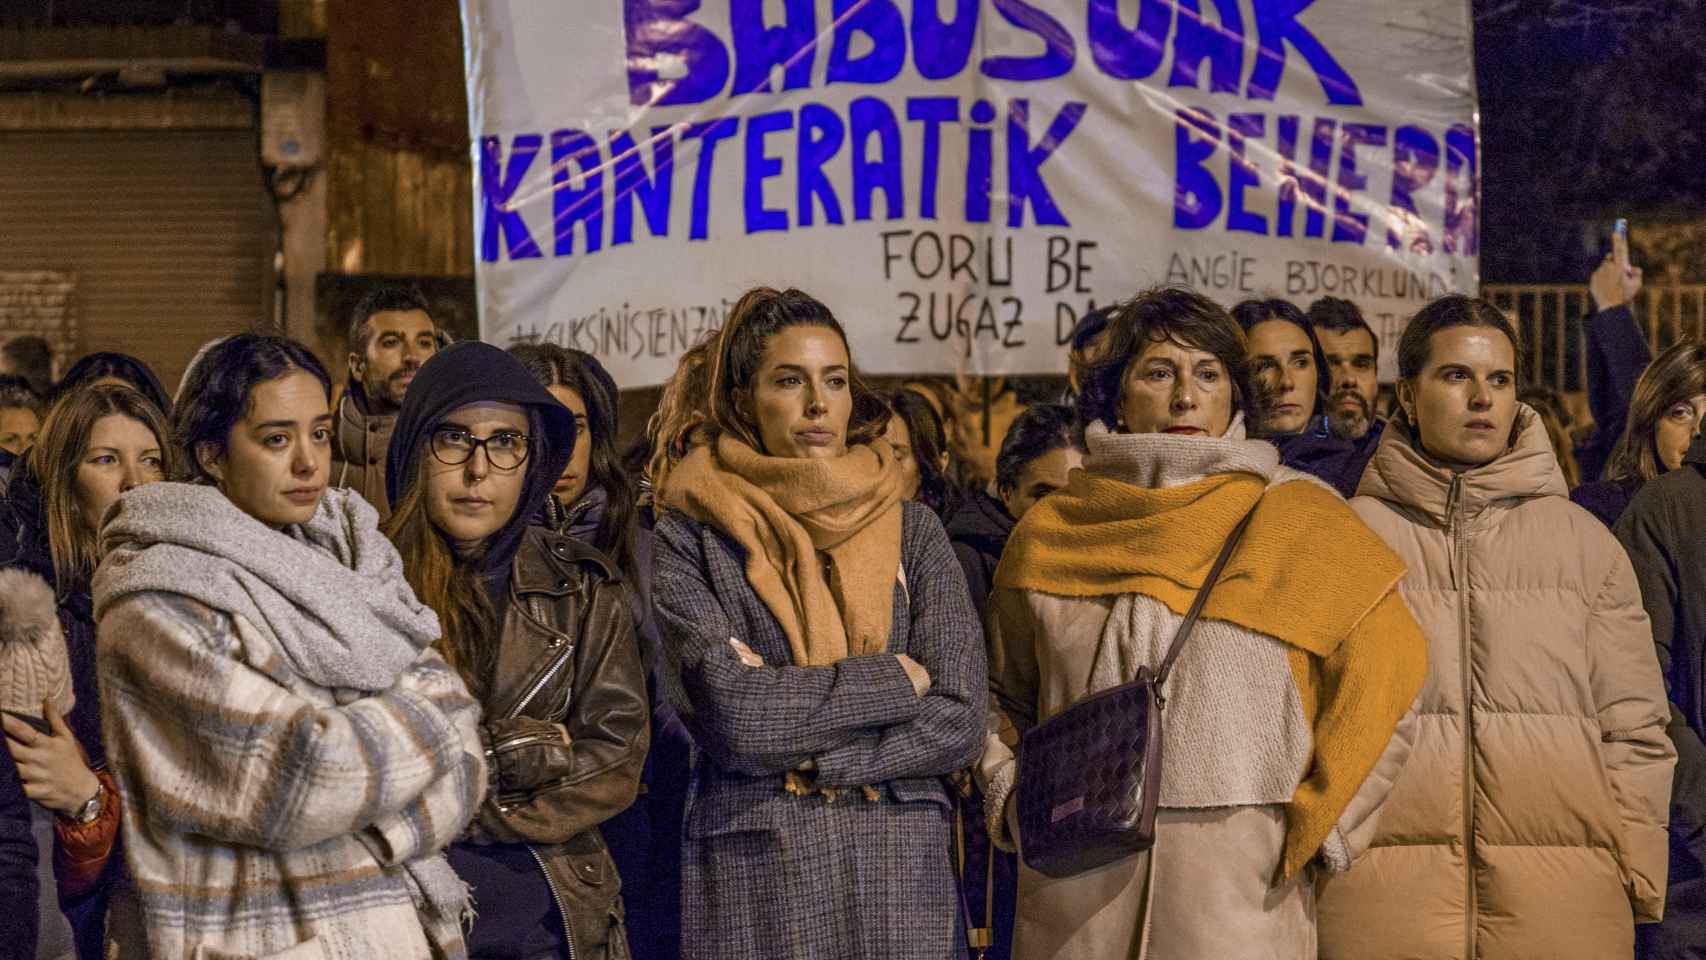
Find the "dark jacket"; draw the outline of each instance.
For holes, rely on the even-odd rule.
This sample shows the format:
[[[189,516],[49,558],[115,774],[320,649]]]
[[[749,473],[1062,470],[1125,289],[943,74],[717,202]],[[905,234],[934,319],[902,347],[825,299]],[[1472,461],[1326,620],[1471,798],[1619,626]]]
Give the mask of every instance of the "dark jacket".
[[[4,449],[0,449],[0,492],[4,490],[9,481],[10,476],[21,458]]]
[[[95,662],[96,632],[88,580],[62,587],[57,581],[50,552],[42,490],[34,475],[21,460],[7,487],[6,496],[0,504],[0,567],[19,567],[37,575],[56,591],[59,601],[58,615],[67,645],[76,702],[67,720],[96,769],[105,766]]]
[[[1003,503],[982,490],[977,490],[964,497],[945,525],[954,553],[962,568],[974,609],[982,617],[993,582],[993,575],[1008,538],[1016,522],[1008,513]]]
[[[40,576],[58,595],[58,617],[65,640],[76,703],[66,719],[95,770],[105,769],[105,754],[96,671],[96,632],[89,581],[85,580],[60,590],[54,570],[46,530],[45,506],[40,485],[23,460],[19,461],[8,483],[4,499],[0,501],[0,567],[18,567]],[[104,953],[105,923],[112,892],[125,874],[124,859],[116,845],[110,850],[97,881],[60,902],[60,908],[71,925],[80,958],[100,958]],[[118,797],[109,793],[109,802],[117,806]]]
[[[37,948],[38,914],[34,908],[41,893],[37,877],[38,859],[37,842],[32,832],[30,804],[23,792],[22,783],[9,750],[0,745],[0,891],[4,891],[7,907],[0,910],[0,944],[4,944],[4,955],[25,958],[34,958]]]
[[[633,805],[604,823],[601,830],[623,881],[630,947],[636,960],[676,960],[680,955],[681,840],[692,761],[692,738],[663,693],[657,670],[663,656],[651,602],[653,535],[651,529],[636,525],[633,570],[625,571],[626,593],[634,605],[651,709],[651,744],[641,776],[641,790]],[[567,510],[553,498],[550,502],[550,527],[593,546],[606,502],[600,491],[592,490]]]
[[[654,591],[667,654],[666,685],[698,748],[683,851],[683,953],[688,958],[940,960],[959,955],[955,883],[949,857],[951,812],[942,777],[974,761],[983,742],[987,699],[986,660],[981,632],[941,522],[926,506],[903,503],[902,574],[893,591],[892,629],[887,652],[849,657],[826,667],[792,667],[789,641],[746,577],[744,551],[721,532],[670,510],[659,516]],[[832,803],[820,794],[793,796],[785,788],[785,774],[815,760],[818,785],[849,791]],[[905,652],[926,668],[934,683],[919,699],[894,655]],[[745,642],[767,665],[749,668],[738,658],[729,638]]]
[[[1630,399],[1640,376],[1653,359],[1647,340],[1629,306],[1620,306],[1594,314],[1587,322],[1587,392],[1589,407],[1595,423],[1594,434],[1575,451],[1583,482],[1593,482],[1601,479],[1606,464],[1626,425]]]
[[[1638,928],[1640,955],[1651,960],[1706,959],[1706,744],[1701,741],[1706,729],[1706,436],[1697,436],[1680,467],[1645,483],[1613,528],[1627,551],[1640,584],[1671,703],[1671,717],[1667,730],[1678,752],[1671,806],[1669,884],[1663,923]]]
[[[1641,481],[1629,480],[1618,481],[1607,480],[1590,483],[1585,483],[1571,491],[1570,499],[1597,517],[1608,527],[1613,527],[1632,501],[1643,485]]]
[[[989,960],[1006,960],[1011,954],[1018,876],[1016,855],[997,849],[988,835],[983,794],[973,789],[962,793],[959,828],[965,834],[964,859],[959,863],[960,879],[973,927],[990,929],[990,942],[985,957]],[[946,525],[953,551],[960,563],[975,610],[981,617],[986,613],[994,572],[1016,523],[1000,500],[979,489],[964,497]]]
[[[380,513],[381,522],[389,516],[390,506],[386,484],[388,447],[397,418],[396,413],[386,414],[372,413],[360,382],[352,380],[338,402],[330,476],[331,486],[356,490]]]
[[[649,668],[657,661],[659,638],[651,601],[651,574],[653,563],[653,536],[650,529],[635,523],[632,570],[623,570],[633,614],[642,642],[642,653]],[[602,490],[590,489],[572,505],[565,505],[554,496],[548,498],[543,524],[548,528],[581,541],[620,563],[609,545],[598,542],[597,532],[605,516],[607,498]]]
[[[1270,439],[1280,451],[1282,464],[1312,475],[1330,484],[1346,499],[1354,497],[1362,476],[1379,445],[1387,423],[1377,417],[1362,438],[1354,440],[1342,439],[1322,430],[1312,429],[1301,434]]]
[[[564,920],[575,958],[628,957],[619,877],[598,826],[633,803],[649,741],[645,683],[624,587],[612,562],[582,543],[537,527],[527,529],[515,558],[492,691],[486,699],[484,731],[494,777],[493,788],[469,832],[473,844],[525,844],[543,867]]]

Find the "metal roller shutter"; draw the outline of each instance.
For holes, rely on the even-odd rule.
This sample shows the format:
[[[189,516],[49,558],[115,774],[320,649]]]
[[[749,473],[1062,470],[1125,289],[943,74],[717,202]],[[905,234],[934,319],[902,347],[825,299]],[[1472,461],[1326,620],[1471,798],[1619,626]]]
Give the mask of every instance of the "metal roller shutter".
[[[75,274],[80,353],[104,349],[131,353],[148,363],[172,391],[195,349],[207,339],[251,328],[264,319],[270,215],[257,163],[252,130],[127,131],[0,131],[0,270],[56,270]]]

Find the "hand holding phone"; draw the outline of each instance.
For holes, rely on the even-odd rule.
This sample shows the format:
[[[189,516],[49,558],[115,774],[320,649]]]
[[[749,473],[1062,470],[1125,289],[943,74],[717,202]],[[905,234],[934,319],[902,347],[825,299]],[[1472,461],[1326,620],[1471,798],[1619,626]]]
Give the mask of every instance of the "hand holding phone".
[[[1612,249],[1590,279],[1589,286],[1598,311],[1604,311],[1632,303],[1642,288],[1642,270],[1630,263],[1627,218],[1619,218],[1615,221],[1612,236]]]
[[[5,746],[15,762],[27,797],[53,812],[69,817],[77,813],[100,788],[99,779],[89,767],[87,757],[63,718],[50,702],[43,704],[42,716],[38,717],[9,710],[4,710]]]

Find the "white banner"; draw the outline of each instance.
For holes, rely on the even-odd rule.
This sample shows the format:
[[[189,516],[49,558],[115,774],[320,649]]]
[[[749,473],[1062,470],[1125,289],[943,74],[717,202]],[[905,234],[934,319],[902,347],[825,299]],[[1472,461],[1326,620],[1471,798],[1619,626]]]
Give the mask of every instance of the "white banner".
[[[1398,326],[1428,298],[1478,288],[1478,151],[1469,8],[1466,0],[625,0],[621,3],[462,0],[474,158],[481,337],[501,345],[543,339],[595,353],[625,388],[661,383],[684,351],[750,286],[799,287],[825,301],[849,329],[855,362],[873,374],[1063,372],[1063,345],[1077,316],[1154,284],[1187,284],[1228,305],[1253,296],[1282,296],[1302,306],[1328,294],[1356,301],[1383,336],[1382,362],[1392,359]]]

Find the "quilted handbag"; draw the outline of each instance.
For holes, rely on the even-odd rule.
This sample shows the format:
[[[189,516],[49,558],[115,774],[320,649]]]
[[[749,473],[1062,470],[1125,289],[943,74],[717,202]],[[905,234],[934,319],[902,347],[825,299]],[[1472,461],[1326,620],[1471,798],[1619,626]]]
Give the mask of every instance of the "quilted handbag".
[[[1191,633],[1212,588],[1250,521],[1247,514],[1232,531],[1183,619],[1158,670],[1140,667],[1134,680],[1081,700],[1022,735],[1016,782],[1021,856],[1028,867],[1053,878],[1069,877],[1148,849],[1152,845],[1162,766],[1162,687]]]

